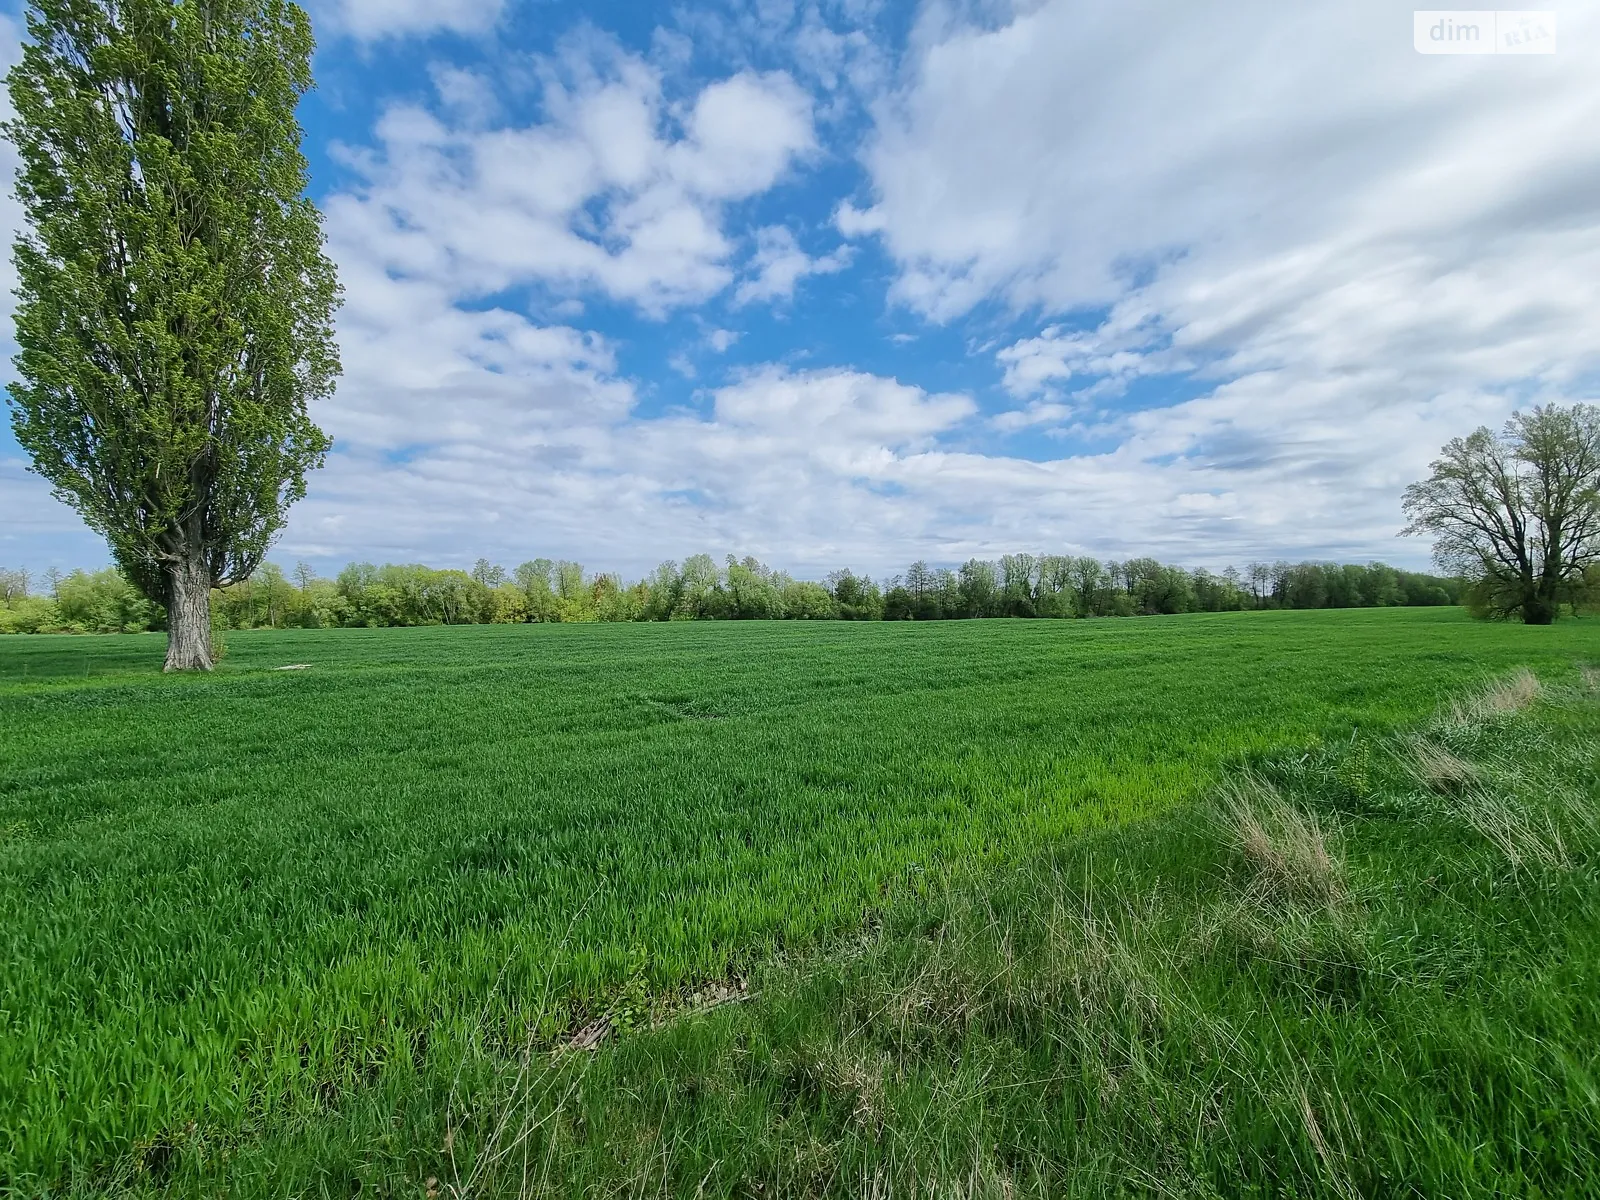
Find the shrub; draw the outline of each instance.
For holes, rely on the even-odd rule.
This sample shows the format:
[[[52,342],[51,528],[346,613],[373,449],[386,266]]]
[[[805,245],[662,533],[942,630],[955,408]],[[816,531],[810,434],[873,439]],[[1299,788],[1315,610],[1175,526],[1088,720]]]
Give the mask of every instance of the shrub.
[[[62,622],[56,603],[44,597],[24,597],[8,607],[0,608],[0,634],[51,632],[58,629]]]

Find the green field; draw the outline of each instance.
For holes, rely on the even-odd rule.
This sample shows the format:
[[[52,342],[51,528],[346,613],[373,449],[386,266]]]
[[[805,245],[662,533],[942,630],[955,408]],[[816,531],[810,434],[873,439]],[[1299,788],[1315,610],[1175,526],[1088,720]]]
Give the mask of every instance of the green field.
[[[333,1132],[363,1105],[435,1107],[465,1062],[549,1044],[632,993],[649,998],[802,951],[880,911],[977,880],[1097,828],[1175,810],[1210,791],[1223,767],[1418,723],[1444,699],[1519,665],[1557,673],[1600,658],[1600,624],[1572,620],[1549,629],[1473,624],[1455,609],[1197,615],[1126,622],[806,623],[492,627],[232,634],[223,668],[210,679],[160,677],[160,637],[0,639],[0,1005],[0,1186],[24,1193],[183,1177],[259,1145],[327,1147],[316,1189],[347,1196],[362,1170]]]

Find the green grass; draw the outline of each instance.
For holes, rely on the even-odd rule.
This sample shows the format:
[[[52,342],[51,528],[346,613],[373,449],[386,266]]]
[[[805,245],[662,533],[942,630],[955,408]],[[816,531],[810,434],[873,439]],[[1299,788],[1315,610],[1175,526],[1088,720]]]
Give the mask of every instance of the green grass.
[[[488,1103],[506,1063],[605,1012],[623,1021],[677,988],[804,952],[878,910],[927,912],[1038,860],[1041,845],[1070,856],[1135,833],[1090,833],[1154,813],[1160,830],[1212,788],[1222,766],[1417,722],[1447,696],[1521,663],[1549,672],[1600,656],[1600,626],[1572,621],[1546,630],[1470,624],[1455,610],[1204,615],[1141,622],[539,627],[233,634],[224,668],[210,679],[159,678],[160,638],[0,640],[0,997],[0,1183],[22,1193],[163,1181],[207,1195],[218,1174],[265,1181],[263,1194],[350,1194],[353,1179],[381,1187],[450,1173],[442,1139],[454,1111]],[[689,1103],[662,1163],[701,1170],[727,1194],[740,1174],[836,1191],[894,1161],[860,1153],[791,1177],[761,1176],[762,1153],[795,1149],[775,1134],[719,1168],[681,1138],[736,1134],[757,1110],[728,1109],[729,1126]],[[800,1081],[796,1135],[845,1155],[828,1088]],[[1057,1179],[1036,1156],[965,1164],[1025,1183]],[[1039,888],[1076,877],[1058,865],[1046,880],[991,884],[1025,917]],[[580,1140],[545,1147],[572,1180],[599,1177]],[[640,1083],[638,1107],[608,1103],[648,1144],[657,1092]],[[1200,888],[1208,860],[1166,851],[1176,879]],[[602,1056],[619,1080],[668,1046]],[[718,1070],[729,1048],[686,1033],[682,1048]],[[796,1012],[826,1022],[829,1008],[796,992]],[[782,1020],[782,999],[756,1006],[745,1020]],[[482,1120],[463,1127],[463,1153],[484,1140]],[[1130,848],[1128,880],[1149,874]]]
[[[1600,1177],[1600,938],[1600,696],[1566,670],[1539,704],[1428,721],[1422,737],[1432,762],[1447,747],[1460,775],[1428,776],[1412,739],[1366,735],[1307,754],[1282,755],[1233,776],[1217,801],[1184,805],[1145,823],[1082,835],[972,881],[894,904],[879,931],[755,973],[748,1005],[684,1017],[591,1054],[528,1052],[514,1069],[488,1067],[427,1122],[407,1123],[402,1142],[430,1146],[429,1156],[384,1152],[379,1108],[352,1106],[342,1141],[346,1177],[423,1181],[450,1195],[1105,1197],[1109,1196],[1590,1197]],[[274,1147],[246,1168],[271,1184]]]

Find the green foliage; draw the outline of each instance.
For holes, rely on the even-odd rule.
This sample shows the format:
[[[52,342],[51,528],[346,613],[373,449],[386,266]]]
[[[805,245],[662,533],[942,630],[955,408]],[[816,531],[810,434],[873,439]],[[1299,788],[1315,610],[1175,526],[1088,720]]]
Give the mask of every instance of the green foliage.
[[[79,570],[65,576],[54,575],[52,596],[46,597],[17,594],[0,604],[0,633],[138,633],[162,627],[166,616],[162,607],[149,601],[116,569],[108,568],[92,573]]]
[[[45,597],[27,596],[16,600],[0,608],[0,633],[36,633],[67,632],[63,629],[60,613],[54,601]]]
[[[63,632],[136,633],[160,627],[164,617],[161,609],[143,596],[122,573],[112,567],[93,573],[74,571],[59,581],[55,598]]]
[[[882,619],[884,615],[884,601],[879,587],[869,578],[855,576],[849,569],[830,573],[825,583],[833,595],[841,620],[871,620]]]
[[[630,585],[613,574],[587,575],[579,563],[537,559],[510,572],[481,559],[470,574],[413,565],[350,564],[335,580],[320,579],[302,562],[290,578],[273,563],[212,595],[216,629],[374,627],[462,624],[568,623],[731,619],[852,620],[1011,617],[1069,618],[1233,611],[1249,608],[1331,608],[1452,605],[1462,601],[1461,581],[1436,579],[1377,564],[1365,567],[1309,563],[1260,566],[1265,589],[1258,598],[1243,591],[1238,573],[1188,572],[1144,558],[1123,564],[1057,557],[1007,556],[998,563],[970,560],[957,573],[916,564],[905,581],[892,579],[886,594],[873,580],[840,570],[821,583],[801,581],[748,557],[719,567],[705,554],[684,563],[664,562],[646,579]],[[0,619],[0,631],[64,631],[62,624]],[[130,631],[155,626],[148,620],[125,625]]]
[[[94,1195],[118,1180],[169,1181],[184,1194],[280,1195],[414,1193],[429,1174],[449,1180],[448,1127],[467,1156],[500,1071],[607,1016],[642,1027],[642,999],[686,995],[852,928],[883,907],[1101,826],[1180,808],[1204,793],[1225,766],[1320,739],[1332,747],[1417,718],[1488,672],[1600,658],[1600,630],[1575,621],[1530,644],[1521,627],[1471,624],[1458,610],[1216,615],[1133,623],[590,625],[231,633],[229,658],[210,679],[160,677],[140,640],[9,639],[0,646],[1,990],[10,1032],[0,1048],[0,1190],[28,1195],[65,1180]],[[799,1044],[783,1043],[787,1077],[794,1136],[835,1148],[851,1058],[801,1058]],[[1066,1094],[1019,1084],[1060,1075],[1044,1011],[1057,990],[1009,1009],[1040,1031],[1036,1061],[986,1041],[1010,1096]],[[1134,843],[1088,843],[1110,882],[1157,878],[1174,888],[1209,872],[1177,850],[1135,869]],[[608,1145],[639,1146],[619,1123],[651,1112],[603,1089],[585,1116]],[[915,1024],[919,1070],[962,1056],[936,1025]],[[899,1129],[922,1079],[939,1095],[970,1078],[915,1074],[888,1110]],[[691,1078],[664,1070],[640,1097],[690,1096]],[[1252,960],[1264,987],[1304,990],[1264,957]],[[1302,957],[1327,960],[1335,934],[1310,931]],[[971,1029],[1003,1029],[1004,1011],[976,993],[986,1017]],[[757,1123],[751,1147],[797,1148]],[[1394,785],[1374,753],[1370,791]],[[715,1114],[683,1098],[684,1121]],[[1480,900],[1501,903],[1508,872]],[[1239,1018],[1257,1001],[1239,991]]]
[[[147,598],[168,602],[179,564],[196,564],[212,582],[240,581],[253,573],[329,443],[307,416],[307,404],[330,395],[338,367],[331,320],[338,292],[332,265],[322,253],[321,218],[308,198],[295,106],[310,84],[310,22],[298,6],[278,0],[32,0],[27,16],[30,39],[7,81],[17,116],[5,129],[22,159],[16,188],[28,223],[16,242],[18,375],[10,390],[14,431],[37,471],[107,539],[117,563]]]
[[[789,619],[814,620],[836,619],[839,615],[839,606],[835,598],[825,586],[817,583],[791,580],[782,584],[778,600],[782,614]]]

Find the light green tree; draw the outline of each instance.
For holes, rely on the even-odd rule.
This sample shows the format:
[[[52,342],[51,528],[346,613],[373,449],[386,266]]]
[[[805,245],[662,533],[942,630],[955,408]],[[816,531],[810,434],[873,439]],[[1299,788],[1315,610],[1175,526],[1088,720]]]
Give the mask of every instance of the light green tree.
[[[21,155],[16,188],[27,222],[16,243],[18,380],[11,388],[14,430],[37,470],[106,539],[118,564],[145,596],[169,609],[168,670],[210,669],[210,589],[248,578],[261,562],[330,442],[308,415],[308,404],[330,395],[340,368],[331,329],[339,292],[316,208],[304,194],[307,176],[295,106],[311,85],[312,32],[305,12],[285,0],[31,0],[23,59],[7,77],[16,116],[4,129]]]

